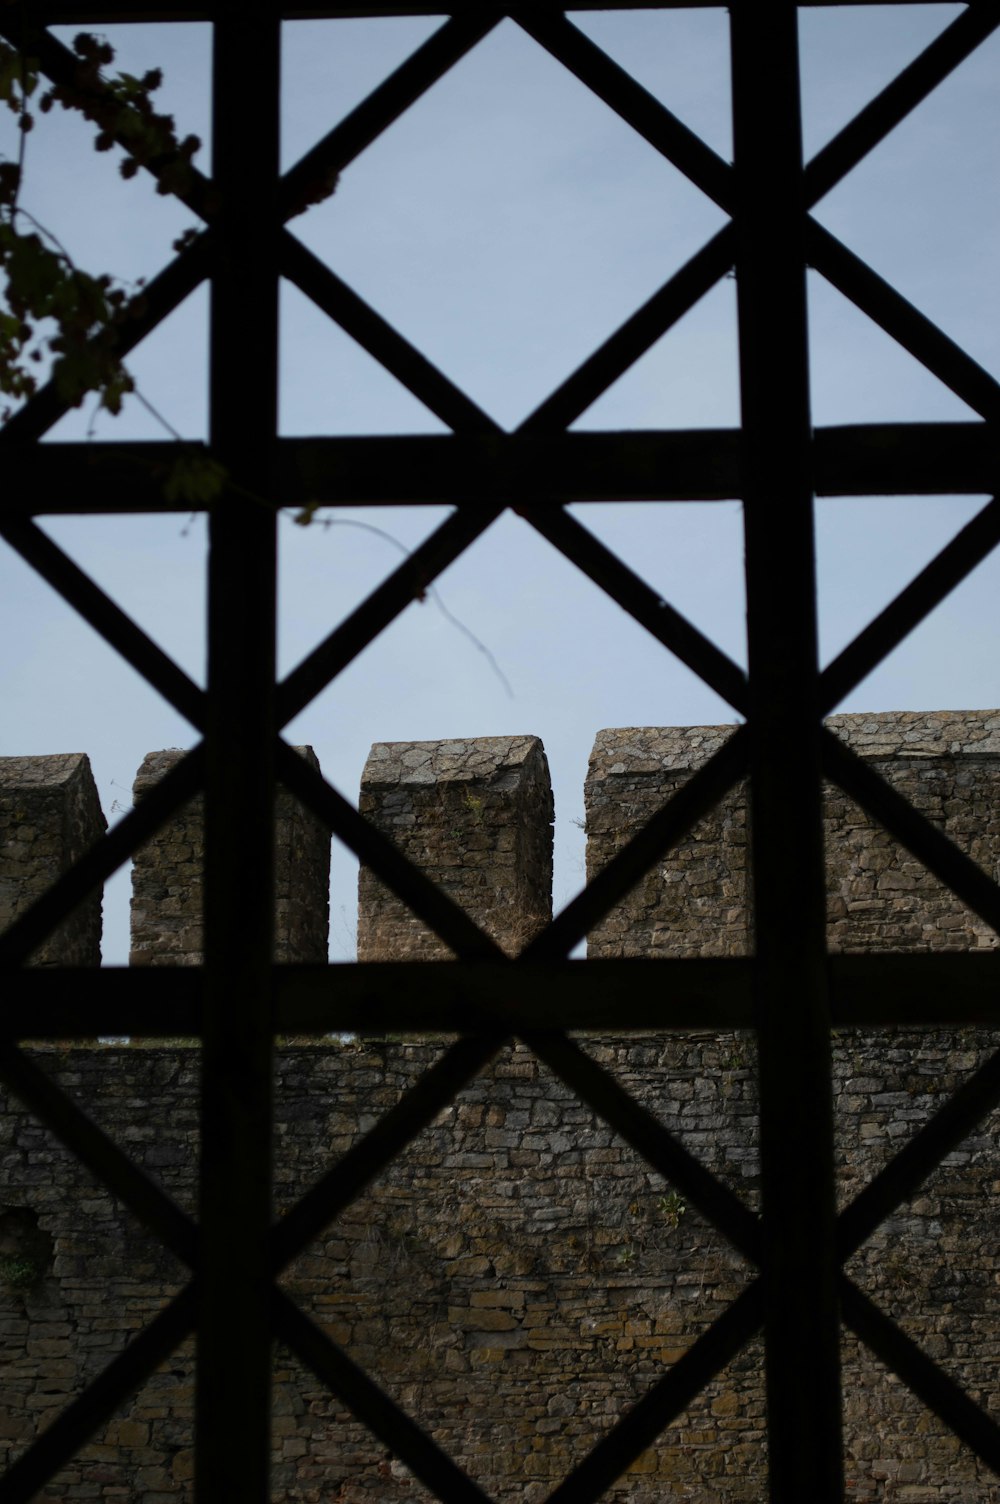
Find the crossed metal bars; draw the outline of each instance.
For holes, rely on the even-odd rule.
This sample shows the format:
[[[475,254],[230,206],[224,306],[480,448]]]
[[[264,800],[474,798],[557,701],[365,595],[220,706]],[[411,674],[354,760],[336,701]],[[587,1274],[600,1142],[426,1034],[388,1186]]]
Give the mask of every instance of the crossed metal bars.
[[[833,1214],[829,1023],[998,1021],[992,958],[824,956],[819,779],[836,781],[992,927],[1000,929],[1000,888],[818,722],[1000,542],[1000,503],[992,500],[822,674],[816,663],[811,494],[993,490],[1000,385],[807,212],[1000,24],[993,0],[977,0],[803,168],[794,0],[731,6],[735,163],[731,168],[553,7],[452,5],[442,27],[282,178],[277,163],[279,4],[214,6],[214,183],[195,175],[185,200],[207,227],[154,281],[120,341],[124,355],[204,279],[211,279],[211,446],[232,482],[211,516],[208,690],[202,692],[30,519],[35,512],[164,509],[160,480],[169,445],[38,446],[64,408],[50,384],[12,418],[0,441],[10,488],[0,513],[2,534],[204,737],[151,794],[0,938],[8,999],[0,1061],[5,1081],[192,1270],[192,1281],[0,1479],[0,1501],[28,1500],[190,1331],[198,1331],[197,1488],[201,1499],[267,1499],[270,1342],[277,1335],[443,1500],[484,1500],[481,1490],[276,1288],[275,1277],[516,1033],[763,1272],[553,1492],[560,1503],[595,1499],[763,1324],[772,1500],[842,1498],[837,1347],[840,1317],[991,1466],[1000,1471],[1000,1429],[851,1283],[839,1266],[1000,1099],[1000,1055],[987,1062],[838,1217]],[[748,720],[514,962],[287,746],[278,733],[498,516],[514,493],[523,517]],[[508,435],[281,225],[507,15],[733,217],[512,434]],[[270,1205],[273,1033],[348,1028],[362,1023],[456,1031],[463,1037],[273,1228]],[[761,1058],[763,1220],[757,1218],[562,1032],[585,1027],[672,1028],[756,1026]],[[22,968],[35,946],[185,800],[206,791],[206,962],[196,972],[101,973],[94,1005],[65,1004],[67,975]],[[271,807],[276,777],[299,796],[456,951],[454,964],[282,968],[271,965]],[[756,957],[730,962],[567,962],[571,947],[736,781],[749,773],[754,831]],[[196,1224],[15,1047],[18,1037],[196,1033],[203,1039],[202,1181]],[[456,511],[280,684],[274,671],[274,515],[241,499],[240,487],[283,501],[454,501]],[[736,495],[745,501],[750,671],[748,676],[564,510],[565,500]],[[277,284],[285,275],[453,429],[445,439],[276,439]],[[566,428],[735,264],[738,274],[743,420],[739,434],[571,435]],[[955,392],[986,422],[810,432],[804,284],[807,261]],[[74,65],[42,20],[190,18],[191,6],[64,3],[0,18],[0,35],[27,47],[54,80]],[[425,13],[424,5],[294,6],[294,15]]]

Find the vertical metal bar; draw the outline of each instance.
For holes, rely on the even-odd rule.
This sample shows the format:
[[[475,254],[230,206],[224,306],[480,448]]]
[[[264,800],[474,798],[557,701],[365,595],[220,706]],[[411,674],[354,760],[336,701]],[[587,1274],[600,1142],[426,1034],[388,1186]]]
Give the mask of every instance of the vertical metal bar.
[[[731,13],[739,312],[751,727],[751,804],[756,945],[755,999],[760,1045],[761,1142],[770,1495],[773,1504],[832,1504],[843,1499],[833,1177],[829,1022],[825,975],[825,904],[821,822],[813,513],[809,459],[810,420],[796,5],[790,0],[770,0],[766,6],[736,5]]]
[[[200,1201],[201,1247],[196,1406],[196,1496],[201,1504],[263,1504],[269,1497],[271,1347],[267,1240],[271,1215],[273,837],[275,626],[275,513],[264,500],[271,494],[277,418],[277,212],[280,25],[272,8],[240,6],[234,2],[216,7],[213,74],[213,151],[218,200],[210,334],[210,433],[213,450],[228,470],[231,484],[213,510],[210,524],[205,909],[206,1004],[203,1055]]]

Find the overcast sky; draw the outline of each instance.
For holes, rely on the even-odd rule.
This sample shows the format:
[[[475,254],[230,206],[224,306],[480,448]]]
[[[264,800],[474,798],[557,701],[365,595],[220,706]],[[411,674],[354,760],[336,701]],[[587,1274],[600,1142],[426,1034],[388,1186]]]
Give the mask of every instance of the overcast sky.
[[[291,228],[504,427],[512,428],[724,222],[720,212],[511,22],[504,23],[347,170],[334,196]],[[440,579],[440,600],[494,656],[506,682],[432,599],[416,604],[289,728],[293,741],[313,744],[327,776],[353,800],[370,742],[529,732],[543,737],[553,774],[557,819],[557,903],[582,884],[582,788],[593,735],[601,727],[731,722],[734,713],[618,610],[519,519],[507,515]],[[998,130],[1000,39],[996,35],[819,207],[816,216],[1000,377]],[[147,750],[192,744],[193,732],[4,545],[0,544],[0,629],[5,646],[1,753],[89,752],[109,819],[129,808],[134,773]],[[23,201],[88,270],[152,277],[193,217],[142,180],[121,182],[115,153],[95,154],[87,124],[53,111],[30,136]],[[817,533],[822,656],[828,660],[982,504],[974,497],[821,501]],[[201,519],[55,518],[42,524],[201,683],[204,679],[205,524]],[[580,517],[730,654],[745,662],[741,514],[732,503],[578,507]],[[445,508],[339,511],[332,527],[281,524],[280,656],[287,671],[447,513]],[[734,281],[726,279],[574,425],[583,429],[715,427],[738,423]],[[439,432],[443,426],[293,288],[282,296],[282,429],[285,434]],[[958,4],[809,9],[801,17],[806,152],[812,154],[963,9]],[[820,279],[809,277],[815,423],[963,419],[975,416]],[[843,711],[991,707],[1000,702],[994,610],[1000,577],[993,558],[840,707]],[[726,12],[579,14],[575,22],[730,160]],[[292,163],[441,23],[430,19],[287,24],[283,162]],[[129,360],[142,393],[185,438],[206,435],[206,292],[196,292]],[[209,27],[107,27],[123,69],[164,68],[161,104],[206,142],[197,164],[209,172]],[[352,955],[355,864],[334,846],[331,955]],[[106,893],[105,960],[127,958],[127,873]],[[120,418],[97,420],[100,439],[164,438],[157,421],[134,399]],[[87,408],[56,425],[51,441],[84,438],[92,420]],[[15,131],[4,116],[0,152],[16,153]]]

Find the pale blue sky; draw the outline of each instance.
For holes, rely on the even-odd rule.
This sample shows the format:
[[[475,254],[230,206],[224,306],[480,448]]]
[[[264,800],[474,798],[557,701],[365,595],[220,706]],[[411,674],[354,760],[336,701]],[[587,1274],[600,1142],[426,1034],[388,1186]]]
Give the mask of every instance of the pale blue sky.
[[[723,222],[720,212],[515,26],[506,22],[346,171],[334,197],[291,228],[503,425],[513,427]],[[485,659],[430,601],[415,605],[290,728],[294,739],[313,743],[328,776],[352,799],[370,741],[531,732],[544,738],[552,767],[557,807],[557,900],[564,901],[582,881],[582,784],[593,735],[601,726],[729,722],[734,714],[516,518],[508,515],[440,580],[443,601],[494,653],[514,691],[511,699]],[[1000,375],[998,107],[1000,40],[995,36],[818,208],[816,215],[995,374]],[[191,731],[5,547],[2,553],[3,753],[89,752],[108,814],[128,805],[134,771],[148,749],[191,743]],[[152,276],[192,216],[141,181],[121,182],[115,153],[96,155],[85,124],[55,111],[30,137],[25,202],[88,269]],[[44,526],[193,676],[203,678],[204,522],[170,518],[52,518]],[[978,508],[972,497],[820,502],[817,538],[823,656],[830,657]],[[580,517],[733,656],[744,658],[741,517],[736,501],[707,505],[579,507]],[[440,432],[441,425],[291,287],[282,296],[282,425],[285,433]],[[734,282],[727,279],[576,424],[583,428],[730,426],[738,420]],[[815,423],[968,419],[969,410],[817,278],[810,278]],[[923,4],[808,10],[801,19],[806,147],[810,155],[963,8]],[[989,561],[841,709],[970,708],[996,706],[996,561]],[[729,160],[726,12],[580,14],[575,21]],[[434,20],[398,19],[286,26],[288,107],[282,151],[289,165],[438,25]],[[393,544],[353,526],[299,528],[282,521],[281,660],[287,670],[395,564]],[[202,290],[178,310],[129,361],[144,395],[188,438],[205,434],[206,295]],[[163,105],[208,142],[208,28],[107,27],[123,68],[164,67]],[[346,512],[411,546],[439,521],[444,508]],[[355,899],[353,863],[335,858],[332,902],[333,954],[348,954]],[[127,953],[127,877],[118,877],[106,899],[106,959],[118,963]],[[99,421],[100,438],[163,437],[154,419],[135,401],[120,419]],[[86,412],[64,419],[52,440],[84,437]],[[16,149],[6,119],[0,150]]]

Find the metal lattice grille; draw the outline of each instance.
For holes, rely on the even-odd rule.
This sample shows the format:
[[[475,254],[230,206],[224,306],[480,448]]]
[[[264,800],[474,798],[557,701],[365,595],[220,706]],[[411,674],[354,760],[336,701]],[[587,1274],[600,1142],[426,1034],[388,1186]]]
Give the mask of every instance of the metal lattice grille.
[[[826,958],[820,778],[835,781],[994,929],[1000,929],[1000,889],[819,723],[1000,541],[1000,505],[994,499],[822,674],[817,667],[812,495],[940,491],[991,490],[1000,386],[808,212],[1000,24],[995,0],[977,0],[808,164],[802,164],[796,25],[793,0],[739,0],[731,9],[735,165],[726,164],[553,7],[455,4],[438,31],[283,177],[278,173],[279,31],[283,17],[436,13],[420,5],[184,5],[33,3],[29,37],[4,13],[0,31],[58,80],[72,63],[45,21],[212,19],[214,23],[214,182],[196,176],[185,200],[206,227],[148,286],[143,313],[121,338],[124,354],[203,281],[211,283],[210,444],[232,483],[210,514],[209,687],[201,691],[30,521],[33,513],[166,510],[157,474],[168,445],[87,445],[38,444],[65,409],[53,387],[41,389],[4,430],[2,534],[203,736],[161,784],[0,939],[6,994],[0,1066],[8,1084],[191,1270],[191,1282],[0,1480],[3,1504],[28,1500],[186,1335],[197,1333],[197,1492],[202,1501],[267,1499],[271,1341],[277,1336],[444,1501],[482,1500],[484,1494],[275,1285],[276,1276],[515,1034],[758,1265],[762,1273],[553,1493],[561,1501],[595,1499],[757,1331],[764,1329],[772,1499],[842,1499],[838,1333],[843,1320],[994,1469],[1000,1470],[1000,1430],[843,1273],[840,1265],[1000,1098],[1000,1056],[987,1063],[837,1219],[834,1212],[830,1023],[996,1022],[990,961],[937,957],[932,980],[915,957]],[[525,519],[748,721],[516,961],[511,959],[282,741],[280,730],[494,521],[513,495]],[[284,227],[312,180],[341,170],[505,17],[511,18],[731,216],[728,223],[512,433],[504,432]],[[601,1003],[571,948],[691,824],[747,773],[751,790],[756,956],[732,964],[707,1005],[693,965],[610,963],[624,1027],[754,1026],[759,1037],[763,1214],[759,1220],[566,1036],[592,1022]],[[270,1221],[273,1033],[350,1029],[363,1021],[356,967],[276,968],[271,960],[272,806],[275,779],[291,789],[456,951],[456,962],[394,970],[380,1017],[463,1035],[427,1074],[274,1228]],[[89,1004],[69,999],[73,975],[22,969],[33,948],[191,795],[206,793],[206,957],[203,969],[98,975]],[[31,1037],[196,1034],[203,1040],[201,1192],[197,1226],[38,1071],[16,1042]],[[290,501],[452,501],[455,512],[284,681],[275,682],[275,518],[240,498],[240,485]],[[564,510],[567,500],[652,497],[664,500],[740,495],[747,527],[748,676]],[[277,438],[277,296],[286,277],[449,426],[450,436],[294,440]],[[573,435],[568,425],[735,266],[743,408],[739,432]],[[812,431],[808,395],[807,262],[964,400],[983,422]]]

